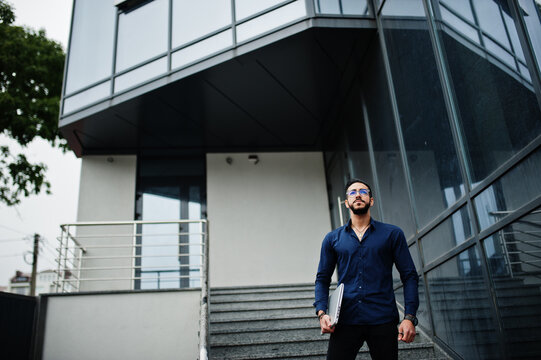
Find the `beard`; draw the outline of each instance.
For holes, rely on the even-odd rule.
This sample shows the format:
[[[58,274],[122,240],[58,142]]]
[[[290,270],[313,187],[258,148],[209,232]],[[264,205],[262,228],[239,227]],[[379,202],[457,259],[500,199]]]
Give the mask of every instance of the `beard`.
[[[350,210],[356,215],[363,215],[367,213],[370,207],[370,205],[366,203],[362,203],[366,205],[363,207],[355,208],[354,205],[355,203],[349,205]]]

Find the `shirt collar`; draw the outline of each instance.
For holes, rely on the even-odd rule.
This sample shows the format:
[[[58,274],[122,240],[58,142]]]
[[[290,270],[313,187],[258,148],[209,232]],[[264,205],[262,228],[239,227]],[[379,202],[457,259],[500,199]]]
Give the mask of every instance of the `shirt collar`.
[[[349,219],[347,223],[344,226],[347,231],[352,231],[351,219]],[[371,216],[370,220],[370,224],[369,228],[375,228],[376,223],[374,219]]]

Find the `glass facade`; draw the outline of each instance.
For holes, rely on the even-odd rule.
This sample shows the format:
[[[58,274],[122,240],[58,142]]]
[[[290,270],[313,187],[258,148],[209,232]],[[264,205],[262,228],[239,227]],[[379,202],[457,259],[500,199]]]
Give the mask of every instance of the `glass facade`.
[[[105,79],[111,76],[114,45],[116,9],[112,6],[110,0],[78,0],[74,2],[73,17],[68,58],[67,74],[65,84],[65,92],[69,94]]]
[[[115,95],[141,86],[150,81],[163,77],[240,45],[307,18],[306,0],[267,0],[263,1],[229,0],[190,1],[184,0],[148,0],[133,6],[116,8],[111,1],[75,0],[64,92],[62,114],[71,114]],[[341,10],[332,14],[340,16],[351,14],[358,16],[368,15],[370,11],[366,1],[339,0]]]
[[[371,14],[371,11],[369,1],[365,0],[315,0],[315,9],[317,13],[321,14],[354,15],[367,15]]]
[[[416,16],[415,26],[406,28],[394,17],[384,15],[382,19],[392,79],[399,113],[400,123],[412,185],[418,223],[421,228],[430,222],[436,214],[440,213],[453,204],[464,195],[464,186],[447,114],[437,67],[425,17]],[[415,81],[422,78],[424,81]]]
[[[419,275],[421,301],[418,316],[421,326],[457,359],[514,359],[539,358],[541,354],[538,307],[541,300],[541,220],[541,132],[539,52],[540,5],[537,1],[456,0],[376,1],[378,34],[376,44],[372,43],[367,51],[370,55],[359,62],[358,84],[350,88],[348,97],[357,96],[357,106],[344,99],[343,113],[358,113],[345,121],[339,121],[343,142],[332,140],[326,144],[326,167],[333,226],[340,226],[332,209],[338,192],[332,190],[352,176],[370,179],[376,202],[372,216],[379,220],[399,225],[404,231]],[[402,303],[402,286],[396,269],[393,273],[397,302]],[[348,136],[352,129],[356,129],[356,136]]]
[[[528,70],[524,58],[524,54],[517,34],[516,23],[511,17],[511,11],[505,1],[482,0],[473,2],[471,7],[448,6],[449,2],[441,1],[439,9],[453,11],[454,17],[450,24],[444,15],[440,20],[444,27],[449,26],[449,30],[439,31],[454,96],[467,155],[467,164],[473,185],[481,181],[540,134],[541,128],[539,105],[531,80],[536,71],[534,69]],[[471,29],[475,29],[476,36],[472,43]],[[467,18],[473,18],[477,20],[472,22]],[[525,112],[529,116],[522,116]]]

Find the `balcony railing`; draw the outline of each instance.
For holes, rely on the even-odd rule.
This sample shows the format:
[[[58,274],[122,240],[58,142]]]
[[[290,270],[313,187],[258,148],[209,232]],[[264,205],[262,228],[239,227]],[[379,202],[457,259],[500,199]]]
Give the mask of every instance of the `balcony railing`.
[[[84,222],[61,225],[61,235],[58,239],[57,278],[54,286],[57,293],[67,293],[93,291],[133,290],[173,288],[201,288],[200,337],[200,359],[207,359],[208,329],[208,222],[204,220],[175,220],[173,221],[130,221],[108,222]]]

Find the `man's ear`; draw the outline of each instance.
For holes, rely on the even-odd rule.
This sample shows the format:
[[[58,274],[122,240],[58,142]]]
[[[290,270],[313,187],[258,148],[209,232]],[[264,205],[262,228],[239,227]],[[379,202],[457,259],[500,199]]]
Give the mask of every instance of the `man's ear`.
[[[372,196],[370,199],[370,206],[371,208],[374,204],[374,199]]]
[[[348,208],[349,210],[349,205],[347,201],[347,200],[348,199],[344,200],[344,203],[347,209]]]

